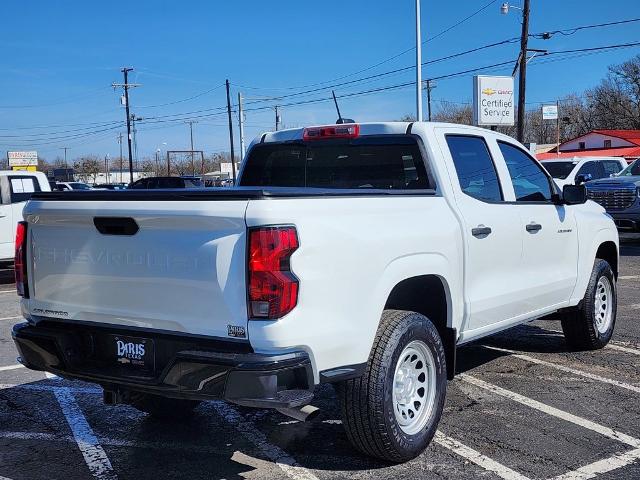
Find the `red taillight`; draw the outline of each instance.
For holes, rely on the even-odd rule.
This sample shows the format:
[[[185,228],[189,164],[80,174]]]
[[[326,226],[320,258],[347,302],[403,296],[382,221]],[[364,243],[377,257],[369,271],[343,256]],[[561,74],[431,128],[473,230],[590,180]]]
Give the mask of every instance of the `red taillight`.
[[[335,138],[355,138],[359,136],[359,124],[338,124],[335,125],[305,128],[303,132],[303,141]]]
[[[249,230],[249,257],[248,261],[249,317],[254,318],[275,319],[284,316],[296,306],[299,286],[298,280],[290,269],[290,257],[299,246],[296,228],[288,225],[287,227],[265,227],[253,228]]]
[[[15,243],[15,253],[14,264],[16,287],[18,295],[23,297],[28,298],[28,291],[26,267],[27,230],[27,222],[22,221],[17,224]]]

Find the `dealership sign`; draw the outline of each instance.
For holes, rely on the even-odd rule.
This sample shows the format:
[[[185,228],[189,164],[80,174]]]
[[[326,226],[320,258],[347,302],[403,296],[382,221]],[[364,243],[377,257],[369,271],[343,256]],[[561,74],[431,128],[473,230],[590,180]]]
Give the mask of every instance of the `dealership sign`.
[[[8,151],[7,154],[8,162],[10,167],[18,167],[37,166],[38,162],[38,156],[36,151]]]
[[[558,109],[557,105],[543,105],[542,108],[542,116],[543,120],[557,120],[558,118]]]
[[[514,125],[515,110],[514,103],[514,84],[513,77],[497,76],[474,76],[473,119],[475,125],[486,126]]]

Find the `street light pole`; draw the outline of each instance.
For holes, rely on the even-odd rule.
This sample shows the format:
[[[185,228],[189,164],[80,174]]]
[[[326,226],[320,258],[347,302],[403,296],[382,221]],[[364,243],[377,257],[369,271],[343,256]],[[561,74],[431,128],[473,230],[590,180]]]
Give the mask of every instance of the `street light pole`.
[[[417,121],[423,121],[422,112],[422,75],[421,68],[422,62],[421,47],[422,41],[421,43],[420,6],[420,0],[415,0],[416,24],[416,115]]]

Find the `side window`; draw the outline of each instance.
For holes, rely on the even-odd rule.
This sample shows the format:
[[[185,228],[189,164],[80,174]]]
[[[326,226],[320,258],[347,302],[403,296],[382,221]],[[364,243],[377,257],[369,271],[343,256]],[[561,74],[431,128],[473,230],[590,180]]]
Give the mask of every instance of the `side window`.
[[[609,177],[610,175],[619,173],[622,169],[622,167],[619,162],[613,161],[604,161],[603,164],[604,171],[605,175],[605,177]]]
[[[605,175],[602,166],[602,162],[588,161],[581,167],[577,173],[577,175],[582,174],[586,174],[591,175],[591,179],[596,179],[603,178]]]
[[[457,135],[446,135],[446,140],[453,159],[461,189],[466,194],[479,200],[492,201],[501,201],[503,198],[494,163],[484,139],[480,137]]]
[[[508,168],[515,192],[516,201],[526,202],[535,201],[550,201],[552,192],[549,178],[544,172],[541,166],[523,151],[516,147],[510,144],[502,142],[497,142],[502,153]]]
[[[30,199],[33,193],[41,191],[39,184],[34,177],[28,176],[11,176],[10,179],[11,203],[15,203],[24,202]]]
[[[147,179],[143,179],[136,181],[132,184],[130,188],[133,189],[146,189],[147,187]]]

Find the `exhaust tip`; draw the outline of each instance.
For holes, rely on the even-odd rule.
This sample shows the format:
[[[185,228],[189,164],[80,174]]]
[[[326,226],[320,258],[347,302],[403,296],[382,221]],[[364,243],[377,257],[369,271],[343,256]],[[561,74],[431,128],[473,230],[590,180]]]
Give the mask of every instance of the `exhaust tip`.
[[[283,414],[299,421],[304,422],[312,421],[318,417],[321,413],[320,409],[314,406],[310,405],[306,405],[300,408],[277,408],[277,412],[278,411]]]

